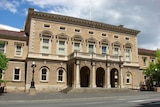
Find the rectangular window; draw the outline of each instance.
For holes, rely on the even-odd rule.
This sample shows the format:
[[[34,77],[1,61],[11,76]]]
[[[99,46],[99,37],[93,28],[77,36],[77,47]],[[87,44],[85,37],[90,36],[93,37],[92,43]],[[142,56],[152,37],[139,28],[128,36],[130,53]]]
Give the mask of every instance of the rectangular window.
[[[75,32],[80,32],[80,29],[75,29]]]
[[[147,58],[143,58],[143,65],[146,66],[147,64]]]
[[[125,57],[126,61],[131,61],[131,57],[130,52],[131,54],[130,49],[125,49]]]
[[[0,52],[5,53],[5,42],[0,41]]]
[[[14,78],[13,78],[15,81],[20,80],[20,69],[19,68],[15,68],[14,71]]]
[[[107,46],[103,45],[102,44],[101,50],[102,48],[101,52],[102,50],[102,54],[106,54],[107,52]]]
[[[65,53],[65,41],[59,41],[59,45],[58,52],[59,54],[64,55]]]
[[[88,33],[93,35],[95,33],[92,31],[88,31],[90,32]]]
[[[114,56],[119,56],[119,49],[120,48],[116,47],[114,49]]]
[[[88,51],[89,53],[93,53],[94,51],[94,45],[93,44],[89,44],[88,47]]]
[[[80,51],[80,43],[74,43],[74,51]]]
[[[42,53],[49,53],[49,39],[47,38],[43,38],[42,45]]]
[[[16,53],[15,51],[16,55],[17,56],[21,56],[22,54],[22,44],[16,44]]]
[[[66,30],[66,28],[64,27],[60,27],[60,30]]]

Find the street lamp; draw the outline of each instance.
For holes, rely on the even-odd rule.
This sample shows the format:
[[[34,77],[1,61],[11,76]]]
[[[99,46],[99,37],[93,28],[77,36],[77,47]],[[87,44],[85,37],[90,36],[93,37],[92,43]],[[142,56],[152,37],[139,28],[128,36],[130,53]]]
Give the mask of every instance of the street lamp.
[[[36,66],[35,62],[33,61],[31,66],[33,70],[32,71],[32,79],[30,88],[35,88],[34,75],[35,70],[34,70]]]

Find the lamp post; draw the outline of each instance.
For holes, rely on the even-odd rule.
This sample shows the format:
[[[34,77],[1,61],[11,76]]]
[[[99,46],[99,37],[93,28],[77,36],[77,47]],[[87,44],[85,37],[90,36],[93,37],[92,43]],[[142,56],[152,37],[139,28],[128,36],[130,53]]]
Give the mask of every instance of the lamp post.
[[[35,88],[34,75],[35,70],[34,70],[36,66],[35,62],[33,61],[31,66],[33,70],[32,71],[32,77],[31,84],[30,88]]]

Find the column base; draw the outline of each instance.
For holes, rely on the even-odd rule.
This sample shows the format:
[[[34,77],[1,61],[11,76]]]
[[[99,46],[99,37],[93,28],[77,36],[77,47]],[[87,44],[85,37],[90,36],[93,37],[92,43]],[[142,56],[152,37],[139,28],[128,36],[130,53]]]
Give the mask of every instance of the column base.
[[[94,85],[90,85],[90,88],[96,88],[98,86]]]
[[[30,88],[29,91],[29,95],[36,95],[36,89],[34,88]]]
[[[74,85],[74,88],[80,88],[80,85]]]

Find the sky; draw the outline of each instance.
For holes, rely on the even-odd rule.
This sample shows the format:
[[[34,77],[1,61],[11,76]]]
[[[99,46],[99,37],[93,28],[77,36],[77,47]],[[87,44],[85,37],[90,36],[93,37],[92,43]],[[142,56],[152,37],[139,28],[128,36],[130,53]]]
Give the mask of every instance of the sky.
[[[124,25],[124,27],[133,29],[141,31],[138,35],[138,47],[140,48],[151,49],[151,50],[160,49],[160,0],[0,0],[0,28],[4,28],[8,30],[12,30],[17,31],[23,30],[27,14],[28,8],[33,8],[37,11],[41,11],[44,12],[57,14],[70,16],[100,22],[118,26],[119,25]]]

